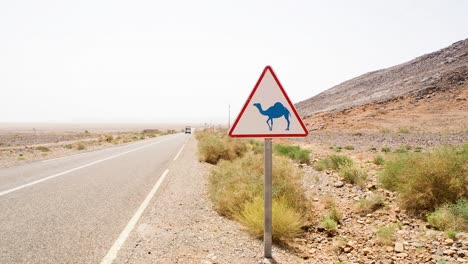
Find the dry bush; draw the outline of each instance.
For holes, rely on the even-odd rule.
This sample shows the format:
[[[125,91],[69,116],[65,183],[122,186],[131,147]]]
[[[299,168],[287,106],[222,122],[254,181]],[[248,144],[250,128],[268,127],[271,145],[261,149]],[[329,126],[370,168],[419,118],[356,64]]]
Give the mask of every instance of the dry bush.
[[[315,163],[313,167],[317,170],[320,171],[327,169],[332,169],[337,170],[344,166],[347,166],[355,164],[354,163],[352,159],[344,155],[332,155],[328,157],[323,159],[322,159]]]
[[[392,245],[395,239],[395,227],[391,225],[387,226],[379,227],[377,231],[376,232],[376,237],[379,244],[384,245]]]
[[[414,153],[402,155],[396,155],[392,158],[386,161],[384,169],[379,177],[379,181],[385,188],[399,192],[401,206],[414,212],[431,211],[440,206],[447,204],[454,203],[459,197],[468,197],[468,143],[463,146],[458,148],[454,147],[445,147],[437,149],[429,153]]]
[[[367,178],[367,172],[364,170],[355,166],[356,165],[348,165],[340,167],[339,172],[340,177],[345,181],[349,183],[354,184],[363,185],[365,182]]]
[[[209,180],[210,182],[209,188],[210,196],[219,212],[223,215],[230,217],[243,209],[245,203],[253,201],[254,197],[263,197],[263,155],[248,154],[240,159],[232,161],[220,161],[217,167],[211,172]],[[306,211],[307,205],[303,187],[301,183],[302,171],[291,165],[289,159],[278,156],[273,156],[273,189],[272,191],[273,197],[282,197],[302,213]]]
[[[287,200],[281,197],[273,199],[272,207],[272,236],[274,241],[286,240],[294,237],[301,233],[301,228],[304,224],[304,219],[301,213],[291,207]],[[243,210],[238,213],[234,216],[239,222],[243,224],[252,235],[259,238],[263,236],[264,226],[264,202],[262,198],[257,197],[252,201],[245,204]]]
[[[366,199],[361,199],[357,201],[358,207],[357,211],[362,214],[366,214],[371,213],[385,206],[384,199],[381,195],[375,195]]]
[[[76,144],[76,149],[78,150],[82,150],[86,149],[86,146],[84,145],[85,144],[80,142]]]
[[[427,216],[427,220],[431,225],[440,230],[451,231],[449,230],[458,231],[468,231],[468,199],[464,198],[465,199],[460,199],[457,203],[449,205],[445,205],[437,209],[432,213]]]
[[[198,146],[199,150],[199,159],[202,161],[213,164],[217,164],[221,160],[232,160],[239,157],[243,156],[248,150],[247,141],[238,139],[232,139],[223,134],[215,133],[210,133],[205,131],[201,131],[196,134],[199,142]]]

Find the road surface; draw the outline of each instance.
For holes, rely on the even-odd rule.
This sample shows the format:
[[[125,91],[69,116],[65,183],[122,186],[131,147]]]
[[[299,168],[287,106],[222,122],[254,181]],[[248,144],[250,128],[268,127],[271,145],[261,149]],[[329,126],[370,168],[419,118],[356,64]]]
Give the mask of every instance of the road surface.
[[[190,135],[174,134],[91,152],[45,161],[41,161],[14,167],[0,169],[0,263],[111,263],[148,204],[156,202],[152,199],[158,188],[163,182],[164,177],[171,177],[170,166],[175,162]]]

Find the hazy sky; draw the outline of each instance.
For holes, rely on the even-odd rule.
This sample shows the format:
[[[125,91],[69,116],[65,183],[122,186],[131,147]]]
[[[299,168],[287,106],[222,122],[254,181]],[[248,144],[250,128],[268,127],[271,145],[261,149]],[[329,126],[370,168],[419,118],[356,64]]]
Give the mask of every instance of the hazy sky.
[[[293,102],[304,100],[346,80],[367,72],[401,63],[468,37],[468,1],[395,1],[240,1],[203,0],[191,1],[110,1],[44,1],[14,1],[2,0],[0,6],[0,122],[227,122],[228,105],[231,105],[232,120],[236,116],[265,66],[271,65]]]

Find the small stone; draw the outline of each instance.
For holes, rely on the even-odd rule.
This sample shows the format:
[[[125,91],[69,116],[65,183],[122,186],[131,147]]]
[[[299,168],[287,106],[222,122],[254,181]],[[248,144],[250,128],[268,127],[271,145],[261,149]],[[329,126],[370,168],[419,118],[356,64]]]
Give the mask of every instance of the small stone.
[[[425,246],[421,243],[417,242],[413,242],[410,244],[414,247],[419,248]]]
[[[386,251],[388,252],[392,252],[393,250],[393,248],[389,246],[390,247],[386,247]]]
[[[396,254],[399,258],[405,258],[409,255],[408,254],[403,252],[404,253],[400,253]]]
[[[334,187],[339,188],[341,188],[346,184],[342,181],[338,181],[334,183]]]
[[[444,250],[443,253],[445,255],[451,256],[455,255],[456,252],[454,250],[448,249],[449,250]]]
[[[352,248],[350,247],[345,247],[343,251],[346,253],[350,253],[352,250]]]
[[[368,249],[367,247],[362,250],[362,251],[364,255],[368,255],[371,251],[369,247]]]
[[[444,254],[442,250],[438,250],[434,252],[434,255],[441,256]]]
[[[457,250],[457,254],[459,257],[463,257],[462,258],[466,256],[466,253],[464,251],[460,250],[458,252]]]
[[[451,239],[447,239],[446,238],[445,243],[447,246],[452,246],[454,243],[455,242]]]
[[[398,253],[400,253],[404,251],[404,247],[402,243],[396,242],[394,247],[394,251]]]

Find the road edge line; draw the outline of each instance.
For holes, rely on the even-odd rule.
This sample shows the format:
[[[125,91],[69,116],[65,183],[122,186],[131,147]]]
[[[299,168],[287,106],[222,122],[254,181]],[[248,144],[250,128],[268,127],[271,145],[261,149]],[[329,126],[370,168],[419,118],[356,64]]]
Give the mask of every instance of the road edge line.
[[[101,264],[111,264],[116,257],[118,252],[124,244],[131,232],[134,228],[136,224],[148,206],[151,200],[169,172],[169,169],[166,169],[156,183],[147,196],[143,202],[132,217],[110,249],[106,255],[101,262]]]
[[[68,173],[88,167],[102,162],[122,156],[126,154],[146,148],[160,143],[168,140],[170,139],[163,139],[165,140],[160,140],[156,142],[127,151],[118,154],[102,159],[77,167],[58,173],[48,176],[44,178],[27,183],[10,189],[4,191],[0,191],[0,197],[19,190],[38,184],[63,175]]]
[[[181,153],[186,144],[189,139],[188,137],[187,140],[186,139],[184,143],[174,158],[173,161],[176,161],[179,156]]]

